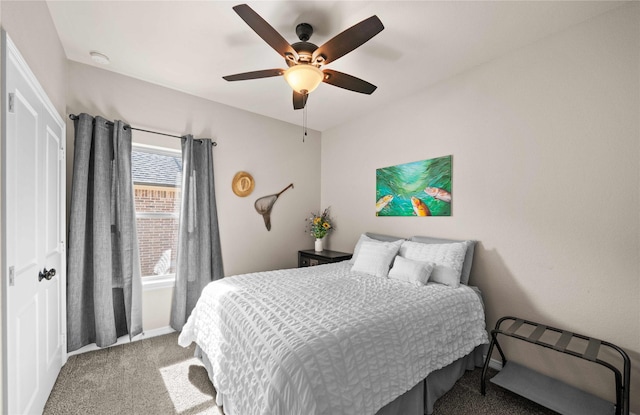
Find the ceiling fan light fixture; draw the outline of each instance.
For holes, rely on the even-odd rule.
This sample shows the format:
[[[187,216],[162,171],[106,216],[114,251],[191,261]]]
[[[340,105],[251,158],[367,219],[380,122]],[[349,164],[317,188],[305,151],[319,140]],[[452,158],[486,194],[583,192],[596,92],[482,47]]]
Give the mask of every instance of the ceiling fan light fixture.
[[[301,94],[308,94],[317,88],[319,84],[323,81],[324,75],[322,71],[315,66],[308,64],[298,64],[287,69],[284,73],[284,78],[293,90]]]

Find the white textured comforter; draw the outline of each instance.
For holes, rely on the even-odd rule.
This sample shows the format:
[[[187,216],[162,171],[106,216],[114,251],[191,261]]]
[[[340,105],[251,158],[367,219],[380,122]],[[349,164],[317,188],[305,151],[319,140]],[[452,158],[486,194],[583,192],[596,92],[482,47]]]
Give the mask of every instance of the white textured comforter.
[[[351,264],[344,262],[314,267],[240,275],[209,283],[179,336],[180,345],[187,346],[194,341],[203,349],[212,364],[213,382],[226,415],[273,414],[277,415],[346,414],[372,414],[415,385],[430,373],[469,353],[478,345],[488,342],[482,305],[477,294],[467,286],[456,288],[435,284],[419,287],[397,281],[350,272]]]

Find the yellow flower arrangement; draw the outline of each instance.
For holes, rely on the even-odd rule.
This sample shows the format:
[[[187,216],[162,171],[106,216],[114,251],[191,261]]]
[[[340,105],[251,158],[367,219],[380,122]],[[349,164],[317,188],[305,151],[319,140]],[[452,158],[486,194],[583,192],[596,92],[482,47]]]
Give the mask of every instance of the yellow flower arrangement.
[[[305,219],[305,221],[308,221],[308,229],[310,234],[317,239],[321,239],[327,235],[327,233],[335,229],[331,223],[332,220],[329,215],[329,208],[326,208],[321,214],[312,212],[311,216]]]

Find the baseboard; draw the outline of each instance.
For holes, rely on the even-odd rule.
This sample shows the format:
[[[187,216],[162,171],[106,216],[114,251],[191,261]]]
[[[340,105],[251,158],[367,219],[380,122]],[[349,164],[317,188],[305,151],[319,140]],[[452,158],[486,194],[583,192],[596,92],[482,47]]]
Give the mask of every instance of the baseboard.
[[[175,331],[172,327],[168,326],[164,327],[163,327],[145,331],[139,335],[134,338],[134,341],[139,340],[141,340],[145,338],[149,338],[163,335],[168,334],[175,332]]]
[[[130,340],[128,336],[123,336],[119,338],[114,344],[104,347],[99,347],[94,343],[85,346],[77,350],[68,353],[67,356],[71,356],[84,353],[103,349],[133,342],[145,339],[163,335],[175,332],[175,330],[169,326],[159,328],[146,331],[144,331]]]
[[[489,367],[495,370],[499,371],[502,369],[502,365],[501,361],[491,358],[489,363]],[[486,357],[485,358],[486,360]]]

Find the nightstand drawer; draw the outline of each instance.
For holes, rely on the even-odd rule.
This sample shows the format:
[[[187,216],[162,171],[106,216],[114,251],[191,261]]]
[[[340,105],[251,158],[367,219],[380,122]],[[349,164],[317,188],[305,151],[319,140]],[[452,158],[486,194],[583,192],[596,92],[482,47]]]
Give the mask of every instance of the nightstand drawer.
[[[316,252],[313,250],[303,250],[298,252],[298,267],[305,267],[325,264],[343,261],[351,258],[352,254],[343,252],[324,250],[320,252]]]
[[[311,266],[311,262],[309,257],[303,256],[304,257],[299,257],[299,262],[298,267],[306,267]]]

